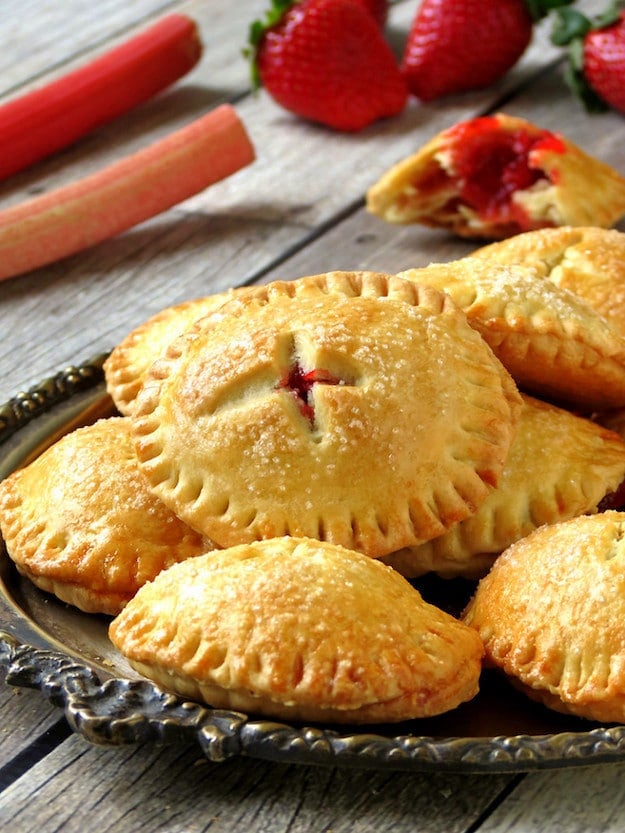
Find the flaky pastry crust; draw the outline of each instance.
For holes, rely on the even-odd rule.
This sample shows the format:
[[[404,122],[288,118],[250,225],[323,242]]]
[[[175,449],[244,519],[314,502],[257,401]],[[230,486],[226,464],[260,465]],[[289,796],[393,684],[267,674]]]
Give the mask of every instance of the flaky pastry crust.
[[[615,493],[625,478],[625,444],[619,436],[589,420],[525,395],[515,435],[500,483],[489,495],[473,516],[455,525],[443,535],[418,547],[408,548],[385,557],[385,561],[407,577],[416,577],[432,570],[446,577],[460,576],[478,578],[486,574],[497,556],[515,542],[542,525],[556,523],[584,514],[595,512],[606,495]]]
[[[174,338],[187,329],[199,318],[217,309],[234,295],[245,290],[230,290],[225,292],[187,301],[163,309],[131,331],[112,351],[103,365],[107,390],[119,412],[123,415],[130,415],[137,395],[147,371],[153,362],[164,354],[168,346]]]
[[[117,614],[142,584],[173,563],[199,554],[211,548],[211,544],[181,521],[151,492],[136,460],[127,417],[113,417],[76,430],[60,439],[26,467],[16,471],[0,483],[0,526],[8,553],[20,572],[42,589],[87,612]]]
[[[501,264],[482,258],[468,257],[445,264],[434,264],[400,273],[400,277],[436,288],[449,294],[457,305],[467,314],[470,322],[481,334],[521,388],[539,397],[574,406],[587,412],[625,406],[625,338],[581,298],[545,279],[544,274],[530,266]]]
[[[222,546],[287,535],[319,538],[378,556],[442,533],[450,524],[471,514],[498,480],[512,440],[520,398],[510,377],[452,302],[444,294],[385,274],[342,272],[261,287],[254,295],[234,299],[173,343],[166,358],[153,366],[138,397],[133,423],[138,459],[155,492],[178,516]]]
[[[390,223],[420,223],[427,226],[445,228],[462,237],[471,238],[500,239],[532,229],[567,225],[611,227],[625,212],[625,180],[615,169],[590,155],[560,134],[552,134],[523,119],[500,113],[460,123],[437,134],[417,152],[393,166],[367,192],[367,209]],[[489,147],[498,136],[510,136],[510,148],[504,151],[498,146],[489,157]],[[508,173],[495,182],[495,172],[503,157],[511,164]],[[468,147],[473,148],[475,170],[463,170]]]
[[[594,227],[568,227],[545,229],[528,232],[482,247],[471,255],[506,264],[520,263],[532,266],[558,287],[569,290],[585,301],[611,324],[620,334],[625,335],[625,234],[617,230]]]
[[[491,571],[481,582],[464,615],[464,622],[477,630],[485,645],[487,662],[505,671],[528,695],[553,709],[598,721],[625,722],[625,513],[612,511],[579,518],[540,528],[508,549],[495,563]]]
[[[168,689],[218,708],[231,708],[278,718],[353,723],[397,721],[434,715],[455,707],[477,693],[483,648],[475,632],[427,602],[396,572],[369,557],[328,543],[286,537],[218,551],[172,567],[140,591],[110,626],[110,638],[135,669]]]

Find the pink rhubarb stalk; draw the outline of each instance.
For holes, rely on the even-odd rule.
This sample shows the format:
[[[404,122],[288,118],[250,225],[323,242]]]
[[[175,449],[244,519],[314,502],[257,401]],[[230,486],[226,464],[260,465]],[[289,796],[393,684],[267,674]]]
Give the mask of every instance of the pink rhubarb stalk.
[[[0,105],[0,180],[5,178],[66,147],[100,125],[108,122],[147,100],[173,83],[192,69],[201,58],[202,48],[196,22],[184,15],[171,13],[148,28],[85,65],[43,86]]]
[[[0,281],[40,267],[94,245],[170,208],[251,163],[255,157],[254,149],[244,126],[231,105],[221,105],[211,112],[147,148],[127,157],[88,177],[0,212]]]

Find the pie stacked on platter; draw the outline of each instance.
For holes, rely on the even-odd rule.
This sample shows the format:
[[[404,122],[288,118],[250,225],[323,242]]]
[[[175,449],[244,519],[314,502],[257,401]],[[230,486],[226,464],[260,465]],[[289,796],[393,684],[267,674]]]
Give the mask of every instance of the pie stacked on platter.
[[[72,605],[116,615],[110,629],[111,640],[140,673],[185,696],[269,716],[348,723],[396,721],[433,715],[453,709],[477,693],[484,647],[475,627],[425,602],[409,579],[432,570],[446,576],[484,576],[502,551],[537,528],[618,507],[617,489],[625,478],[625,442],[590,416],[596,411],[625,407],[625,340],[597,310],[527,265],[506,266],[477,257],[396,276],[369,272],[335,272],[226,293],[172,307],[139,326],[112,353],[105,366],[108,390],[120,414],[71,433],[0,484],[0,524],[9,555],[23,574]]]

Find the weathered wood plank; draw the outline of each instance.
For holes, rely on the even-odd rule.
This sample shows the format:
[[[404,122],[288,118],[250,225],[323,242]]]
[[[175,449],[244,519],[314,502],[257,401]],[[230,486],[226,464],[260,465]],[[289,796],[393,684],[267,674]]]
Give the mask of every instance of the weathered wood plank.
[[[72,737],[0,795],[0,816],[7,829],[24,833],[63,829],[64,833],[82,833],[97,821],[99,831],[131,831],[135,833],[186,833],[208,830],[228,831],[257,830],[266,833],[316,833],[320,831],[372,833],[401,833],[405,831],[428,833],[460,833],[489,806],[512,776],[481,776],[384,773],[282,765],[247,759],[232,760],[224,764],[212,764],[193,749],[142,747],[105,749],[89,747],[81,738]]]
[[[6,686],[0,673],[0,713],[2,717],[0,724],[0,770],[27,747],[33,740],[53,727],[63,714],[44,700],[39,692]]]
[[[38,0],[22,0],[11,5],[10,12],[6,9],[2,20],[0,60],[0,95],[6,95],[25,83],[118,35],[146,18],[167,10],[176,5],[166,0],[135,0],[131,3],[120,0],[101,0],[96,11],[93,4],[84,0],[66,0],[62,3],[43,3]]]
[[[516,787],[506,799],[477,830],[481,833],[576,833],[621,833],[625,828],[625,764],[618,764],[529,775]]]
[[[264,10],[264,4],[258,0],[240,0],[236,4],[226,0],[154,0],[100,0],[97,8],[84,0],[66,0],[62,3],[43,3],[39,0],[23,0],[18,4],[13,4],[10,13],[4,15],[1,28],[0,73],[0,98],[12,98],[21,90],[40,85],[46,78],[53,78],[82,64],[125,39],[165,14],[176,12],[189,14],[197,21],[204,45],[203,68],[190,73],[185,79],[193,85],[205,67],[212,87],[224,93],[239,92],[249,86],[249,71],[240,53],[246,40],[248,24]]]

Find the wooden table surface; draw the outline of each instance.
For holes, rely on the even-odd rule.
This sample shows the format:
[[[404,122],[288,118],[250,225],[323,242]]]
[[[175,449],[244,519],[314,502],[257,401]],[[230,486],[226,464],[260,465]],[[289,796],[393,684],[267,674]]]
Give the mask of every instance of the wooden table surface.
[[[257,162],[174,209],[110,241],[48,267],[0,284],[0,403],[54,372],[112,348],[127,332],[166,305],[248,283],[290,278],[333,269],[374,269],[388,272],[462,256],[474,246],[429,229],[387,226],[364,211],[364,192],[390,164],[406,156],[443,128],[470,116],[504,110],[560,132],[625,173],[625,120],[615,112],[589,117],[569,95],[562,79],[562,54],[550,47],[545,29],[539,29],[523,61],[497,87],[425,106],[413,102],[402,115],[353,135],[339,134],[299,121],[280,109],[263,93],[251,94],[247,66],[241,54],[250,20],[264,12],[265,0],[169,2],[162,0],[66,0],[62,3],[22,0],[1,23],[0,94],[7,98],[78,65],[163,14],[176,9],[193,15],[200,25],[205,51],[199,66],[170,91],[0,186],[0,208],[92,172],[228,100],[235,105],[256,146]],[[94,746],[69,730],[62,713],[37,691],[0,685],[0,825],[13,833],[98,830],[133,831],[318,831],[481,833],[543,831],[620,831],[625,829],[625,762],[515,774],[408,773],[300,766],[243,758],[212,764],[193,745]],[[392,6],[388,36],[399,51],[417,2],[406,0]]]

